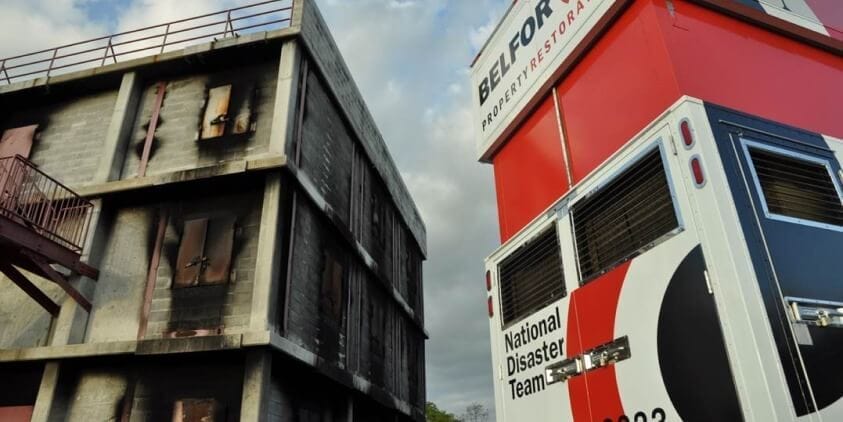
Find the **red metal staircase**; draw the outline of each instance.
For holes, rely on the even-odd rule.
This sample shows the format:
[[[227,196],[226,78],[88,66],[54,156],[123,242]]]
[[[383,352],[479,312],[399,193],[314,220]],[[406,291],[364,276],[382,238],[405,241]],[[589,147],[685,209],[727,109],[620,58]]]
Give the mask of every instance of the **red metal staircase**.
[[[91,303],[70,284],[66,273],[85,276],[95,280],[99,271],[80,261],[88,233],[93,205],[62,184],[38,169],[33,163],[19,156],[0,158],[0,271],[54,316],[59,312],[59,306],[36,286],[19,270],[24,270],[57,284],[84,309],[90,312]]]

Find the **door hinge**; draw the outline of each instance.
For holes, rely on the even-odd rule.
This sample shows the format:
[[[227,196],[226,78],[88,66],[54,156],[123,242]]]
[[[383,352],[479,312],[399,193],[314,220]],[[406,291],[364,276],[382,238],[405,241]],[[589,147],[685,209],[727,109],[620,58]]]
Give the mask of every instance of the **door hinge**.
[[[713,295],[713,291],[712,286],[710,279],[709,274],[707,270],[704,270],[704,276],[706,284],[707,289],[709,294],[712,295]]]

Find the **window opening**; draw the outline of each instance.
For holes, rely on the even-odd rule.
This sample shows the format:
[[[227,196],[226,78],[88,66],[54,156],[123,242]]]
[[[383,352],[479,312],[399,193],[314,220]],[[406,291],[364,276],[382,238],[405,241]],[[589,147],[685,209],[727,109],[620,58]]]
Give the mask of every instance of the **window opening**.
[[[501,312],[504,325],[508,324],[526,317],[566,295],[561,254],[556,224],[523,245],[499,264],[498,268],[501,302]]]
[[[772,214],[793,219],[800,222],[811,222],[843,227],[843,205],[827,161],[823,160],[780,153],[755,146],[748,146],[747,150],[755,177],[760,187],[759,192],[768,215]]]
[[[660,148],[655,148],[600,189],[574,205],[571,212],[573,219],[577,254],[581,279],[585,283],[596,278],[618,265],[634,257],[663,237],[679,227],[678,220]]]
[[[231,264],[236,218],[232,216],[225,216],[212,219],[206,218],[189,219],[184,222],[184,229],[180,243],[174,280],[174,287],[179,288],[207,285],[224,284],[228,282],[230,277]]]

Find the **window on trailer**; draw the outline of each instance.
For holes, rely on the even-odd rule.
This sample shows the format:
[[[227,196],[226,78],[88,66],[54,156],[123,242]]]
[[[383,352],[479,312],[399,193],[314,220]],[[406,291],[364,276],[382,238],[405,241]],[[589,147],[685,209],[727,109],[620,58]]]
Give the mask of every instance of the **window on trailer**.
[[[498,267],[498,275],[500,288],[502,320],[504,325],[514,322],[526,317],[566,295],[562,264],[561,253],[556,225],[553,225],[531,240],[526,243],[502,261]]]
[[[827,161],[794,153],[785,154],[759,145],[749,144],[747,150],[755,177],[760,187],[761,196],[768,215],[783,217],[792,221],[810,224],[822,224],[843,227],[843,206],[840,195]]]
[[[654,148],[598,190],[572,206],[571,212],[573,219],[577,254],[582,284],[587,283],[631,258],[680,226],[678,220],[660,148]]]

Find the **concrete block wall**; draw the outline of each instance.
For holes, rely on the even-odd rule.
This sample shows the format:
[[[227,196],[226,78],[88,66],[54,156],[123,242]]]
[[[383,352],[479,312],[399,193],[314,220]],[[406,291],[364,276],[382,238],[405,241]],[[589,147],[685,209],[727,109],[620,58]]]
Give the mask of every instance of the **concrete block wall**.
[[[174,405],[177,400],[194,399],[212,399],[217,401],[227,420],[236,420],[239,414],[242,389],[243,365],[242,356],[238,354],[226,354],[213,360],[207,356],[190,359],[179,357],[161,357],[133,363],[125,360],[86,360],[67,363],[63,366],[59,380],[61,386],[49,412],[49,421],[80,422],[122,420],[126,400],[131,400],[129,421],[150,422],[172,420]]]
[[[117,89],[86,94],[69,99],[50,100],[48,96],[41,105],[33,106],[24,104],[20,108],[7,104],[4,119],[0,120],[0,130],[32,124],[39,124],[39,134],[34,142],[30,158],[40,169],[68,186],[81,185],[90,182],[98,165],[111,115],[117,98]]]
[[[157,221],[157,211],[153,206],[119,208],[112,213],[107,224],[109,234],[102,261],[99,267],[100,275],[92,302],[93,308],[88,320],[86,335],[86,343],[136,340],[137,336],[147,274],[154,244]]]
[[[88,368],[73,368],[69,365],[64,368],[67,373],[61,380],[63,393],[68,395],[60,400],[55,402],[49,420],[53,422],[65,421],[69,422],[74,421],[86,422],[93,421],[119,420],[121,408],[121,403],[127,392],[130,381],[129,371],[125,368],[98,365]]]
[[[331,338],[323,330],[329,330],[323,320],[330,317],[324,314],[320,304],[323,298],[322,286],[325,269],[326,253],[331,253],[344,263],[343,271],[347,272],[348,252],[342,248],[342,240],[332,233],[329,225],[310,202],[300,194],[296,206],[295,232],[291,254],[290,287],[289,308],[287,312],[287,337],[296,343],[315,353],[332,361],[344,365],[335,351],[344,343],[344,332]],[[339,352],[344,355],[344,351]]]
[[[262,63],[244,64],[210,72],[200,72],[162,79],[168,83],[160,114],[160,119],[148,165],[147,176],[187,169],[200,168],[268,153],[278,71],[277,55]],[[233,117],[242,104],[238,99],[244,99],[244,93],[257,89],[252,106],[252,121],[257,123],[255,132],[247,135],[226,136],[212,139],[196,140],[203,111],[204,99],[208,88],[232,83],[232,100],[228,114]],[[142,94],[122,171],[122,178],[131,178],[137,175],[140,158],[156,98],[158,81],[147,80]]]
[[[350,418],[348,403],[353,397],[351,392],[345,389],[334,386],[329,381],[318,374],[307,369],[276,365],[273,371],[269,391],[269,420],[276,421],[317,421],[332,422],[369,421],[366,419]]]
[[[228,191],[217,192],[215,197],[204,195],[188,196],[181,201],[168,205],[172,212],[167,228],[154,292],[146,338],[162,338],[166,332],[177,330],[209,329],[223,326],[225,334],[245,331],[249,323],[258,238],[260,226],[262,199],[262,188],[251,186],[246,190],[239,193]],[[230,283],[222,285],[173,289],[172,285],[183,221],[193,217],[223,215],[230,213],[237,216]]]
[[[0,273],[0,349],[14,349],[43,346],[47,344],[49,338],[52,321],[52,316],[15,284]],[[55,284],[26,272],[22,272],[46,294],[57,303],[61,303],[66,297],[65,293]]]

